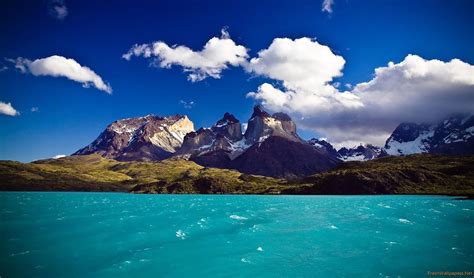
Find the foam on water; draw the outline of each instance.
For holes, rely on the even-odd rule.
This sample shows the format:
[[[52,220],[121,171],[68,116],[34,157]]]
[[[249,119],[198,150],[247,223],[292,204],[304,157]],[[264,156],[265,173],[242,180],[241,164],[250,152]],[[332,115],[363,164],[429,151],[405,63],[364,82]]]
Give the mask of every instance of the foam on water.
[[[191,195],[146,195],[103,193],[0,193],[0,277],[68,277],[72,275],[80,277],[211,277],[215,276],[236,277],[373,277],[378,275],[393,277],[424,277],[428,271],[473,270],[474,263],[474,202],[439,196],[245,196]]]

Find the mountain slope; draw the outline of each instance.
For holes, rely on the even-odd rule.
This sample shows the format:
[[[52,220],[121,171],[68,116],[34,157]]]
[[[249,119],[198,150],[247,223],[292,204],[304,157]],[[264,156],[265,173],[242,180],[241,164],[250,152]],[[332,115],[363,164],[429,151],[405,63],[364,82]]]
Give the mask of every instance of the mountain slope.
[[[96,154],[38,161],[33,163],[22,163],[11,161],[0,161],[0,190],[23,191],[114,191],[141,193],[190,193],[217,194],[221,193],[234,194],[429,194],[474,195],[474,156],[446,156],[423,154],[398,157],[388,157],[362,162],[345,162],[335,169],[325,173],[316,174],[299,180],[287,181],[281,179],[243,174],[234,170],[207,168],[190,161],[180,160],[166,160],[159,162],[121,162],[104,158]]]
[[[445,156],[425,154],[416,154],[402,157],[386,157],[364,162],[347,162],[328,172],[310,176],[299,181],[302,185],[298,187],[293,187],[283,191],[283,194],[369,194],[425,194],[474,195],[474,156]]]
[[[112,191],[150,193],[229,193],[268,194],[277,193],[288,186],[286,181],[260,176],[245,175],[233,170],[206,168],[187,160],[166,160],[159,162],[121,162],[104,158],[97,154],[74,156],[58,159],[53,159],[38,161],[31,163],[24,163],[9,161],[0,161],[0,190],[21,191]]]
[[[276,136],[272,136],[261,142],[253,145],[231,163],[231,167],[240,171],[240,172],[277,177],[294,178],[325,171],[334,168],[340,161],[329,156],[325,153],[316,149],[311,145],[287,139],[287,138]]]

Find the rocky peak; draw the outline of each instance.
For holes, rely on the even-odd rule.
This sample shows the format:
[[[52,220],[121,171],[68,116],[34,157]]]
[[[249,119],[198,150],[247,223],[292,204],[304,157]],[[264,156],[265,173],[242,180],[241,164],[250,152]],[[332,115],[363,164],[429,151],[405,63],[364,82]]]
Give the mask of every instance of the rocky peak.
[[[247,141],[251,143],[260,142],[271,136],[276,136],[283,137],[289,140],[301,142],[302,141],[296,133],[296,126],[289,116],[283,113],[276,113],[272,115],[263,110],[261,106],[258,105],[254,107],[254,109],[252,116],[248,122],[248,126],[244,136]]]
[[[168,157],[180,147],[186,134],[190,132],[194,131],[194,124],[184,115],[177,115],[165,117],[161,117],[152,115],[148,115],[143,117],[131,118],[116,121],[109,125],[104,132],[102,132],[96,140],[84,148],[78,151],[73,155],[84,155],[93,153],[97,153],[105,157],[120,160],[159,160]]]
[[[265,111],[261,105],[255,105],[253,109],[253,113],[250,119],[250,120],[254,118],[255,117],[270,117],[270,114]]]
[[[232,141],[237,141],[242,139],[242,134],[240,121],[231,114],[226,112],[223,117],[223,118],[218,121],[217,122],[211,129],[212,129],[212,131],[218,135],[225,137]]]

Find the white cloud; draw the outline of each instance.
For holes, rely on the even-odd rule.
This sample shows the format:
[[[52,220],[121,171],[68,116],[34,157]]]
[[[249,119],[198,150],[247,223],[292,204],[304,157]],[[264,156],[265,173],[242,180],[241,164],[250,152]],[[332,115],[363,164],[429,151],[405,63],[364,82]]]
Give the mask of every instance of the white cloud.
[[[10,116],[16,116],[21,114],[10,104],[12,103],[8,103],[2,102],[0,100],[0,114],[2,114]]]
[[[13,62],[18,70],[23,73],[30,73],[36,76],[42,76],[65,77],[69,79],[80,83],[87,88],[91,86],[108,93],[112,93],[112,89],[110,85],[105,83],[99,75],[89,68],[81,65],[73,59],[63,57],[56,55],[32,61],[21,57],[14,59],[7,59],[7,61]]]
[[[67,156],[63,154],[60,154],[56,155],[52,158],[54,159],[58,159],[66,157]]]
[[[341,76],[345,61],[342,57],[334,54],[329,47],[320,44],[316,41],[312,39],[304,37],[299,39],[279,38],[274,39],[268,48],[258,52],[258,57],[252,58],[246,66],[247,71],[281,81],[286,88],[292,90],[300,90],[311,91],[317,88],[326,91],[325,87],[328,82],[332,81],[334,77]]]
[[[322,5],[322,11],[324,12],[331,13],[333,12],[332,7],[334,4],[334,0],[323,0]]]
[[[158,41],[148,44],[135,45],[126,53],[122,57],[128,61],[134,56],[140,56],[152,59],[152,65],[164,68],[169,68],[174,65],[182,67],[184,72],[188,72],[188,80],[193,82],[200,81],[208,77],[216,78],[217,79],[221,77],[221,72],[231,66],[238,66],[246,63],[248,55],[247,50],[244,46],[236,44],[230,37],[226,29],[222,29],[220,38],[214,37],[208,41],[200,51],[194,51],[186,46],[176,45],[170,46],[164,42]]]
[[[360,142],[382,145],[390,133],[400,122],[426,122],[435,121],[453,113],[474,112],[474,67],[457,59],[446,62],[435,60],[425,60],[415,55],[409,55],[399,64],[390,63],[387,67],[376,68],[374,77],[371,81],[359,84],[349,91],[341,91],[330,84],[334,78],[342,75],[342,70],[345,62],[343,58],[334,54],[331,50],[310,39],[304,38],[295,40],[283,39],[275,39],[268,49],[260,51],[258,57],[251,60],[247,68],[251,72],[283,82],[281,89],[265,82],[257,90],[246,95],[259,101],[269,110],[286,112],[293,116],[301,127],[315,131],[327,137],[330,141],[339,145],[353,145]]]
[[[194,101],[188,101],[180,100],[180,104],[182,104],[185,109],[190,109],[194,107],[195,103]]]
[[[49,2],[48,8],[50,15],[60,20],[63,20],[68,14],[68,10],[63,0],[53,0]]]
[[[32,112],[39,112],[39,108],[37,107],[33,107],[29,110]]]

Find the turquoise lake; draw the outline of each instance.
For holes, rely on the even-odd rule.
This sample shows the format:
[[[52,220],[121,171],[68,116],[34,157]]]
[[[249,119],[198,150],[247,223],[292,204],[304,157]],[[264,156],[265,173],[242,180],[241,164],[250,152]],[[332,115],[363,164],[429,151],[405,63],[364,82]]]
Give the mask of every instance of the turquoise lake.
[[[474,201],[438,196],[250,196],[208,195],[138,195],[119,193],[24,193],[2,192],[0,196],[0,277],[254,277],[338,277],[342,276],[361,277],[426,277],[428,271],[474,271]]]

